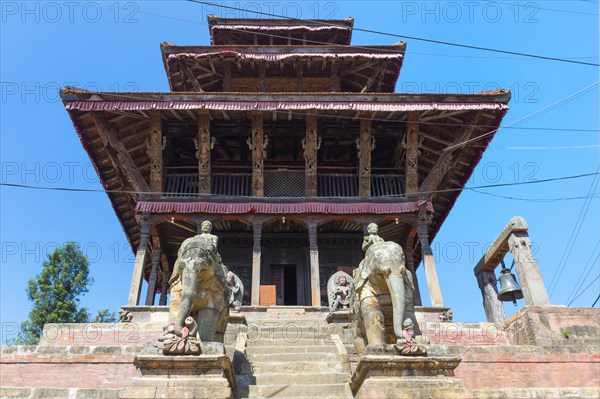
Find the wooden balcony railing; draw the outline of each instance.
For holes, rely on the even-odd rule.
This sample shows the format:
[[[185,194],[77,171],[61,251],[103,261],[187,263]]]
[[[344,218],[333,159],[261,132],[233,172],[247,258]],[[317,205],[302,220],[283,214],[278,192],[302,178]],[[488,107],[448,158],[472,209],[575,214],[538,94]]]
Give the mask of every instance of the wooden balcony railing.
[[[304,172],[295,170],[280,170],[278,171],[265,171],[265,197],[304,197]],[[358,174],[327,173],[317,175],[317,189],[318,197],[358,197]],[[252,196],[251,173],[213,173],[211,181],[211,194],[227,196]],[[167,198],[180,197],[196,197],[198,193],[198,173],[168,173],[164,176],[163,189],[163,197]],[[371,197],[378,197],[392,196],[399,197],[405,194],[405,176],[397,174],[371,174]]]

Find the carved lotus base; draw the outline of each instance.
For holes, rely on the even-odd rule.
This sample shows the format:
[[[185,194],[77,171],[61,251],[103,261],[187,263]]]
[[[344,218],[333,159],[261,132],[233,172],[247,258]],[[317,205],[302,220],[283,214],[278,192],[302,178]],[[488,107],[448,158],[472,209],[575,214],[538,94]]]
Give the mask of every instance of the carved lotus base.
[[[200,340],[188,336],[184,338],[175,336],[173,337],[164,339],[163,344],[163,354],[168,355],[199,355],[201,352],[201,344]]]

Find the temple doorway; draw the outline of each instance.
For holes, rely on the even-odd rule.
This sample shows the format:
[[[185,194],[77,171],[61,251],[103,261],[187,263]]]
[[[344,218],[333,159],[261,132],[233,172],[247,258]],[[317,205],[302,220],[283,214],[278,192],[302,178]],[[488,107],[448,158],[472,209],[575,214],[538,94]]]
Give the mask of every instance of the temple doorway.
[[[271,284],[276,286],[276,305],[298,305],[297,295],[298,293],[297,275],[296,264],[271,264]]]

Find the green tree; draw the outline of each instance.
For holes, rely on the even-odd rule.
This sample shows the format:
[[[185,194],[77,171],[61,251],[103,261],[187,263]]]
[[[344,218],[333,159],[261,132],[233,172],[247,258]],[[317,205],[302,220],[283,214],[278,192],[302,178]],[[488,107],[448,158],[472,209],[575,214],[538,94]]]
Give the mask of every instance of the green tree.
[[[98,322],[116,322],[115,314],[107,309],[101,310],[95,318],[91,319],[88,309],[80,306],[80,296],[88,292],[88,288],[95,281],[89,275],[89,262],[77,243],[68,242],[61,247],[53,251],[43,263],[43,271],[30,280],[26,289],[28,299],[34,304],[27,320],[21,324],[21,328],[16,338],[11,340],[10,344],[36,345],[39,341],[45,323],[77,323]]]

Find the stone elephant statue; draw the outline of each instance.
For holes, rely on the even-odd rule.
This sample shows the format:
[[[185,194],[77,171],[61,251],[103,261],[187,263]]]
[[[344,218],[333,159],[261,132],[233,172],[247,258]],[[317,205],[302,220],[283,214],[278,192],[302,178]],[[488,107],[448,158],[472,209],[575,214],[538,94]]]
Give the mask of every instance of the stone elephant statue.
[[[424,347],[416,344],[414,337],[420,333],[414,312],[414,302],[413,298],[414,288],[413,275],[405,266],[405,256],[402,247],[394,242],[375,242],[367,249],[364,259],[358,268],[354,270],[355,292],[351,305],[351,319],[355,337],[355,346],[358,354],[362,356],[367,345],[376,345],[389,344],[393,345],[398,353],[405,355],[424,355],[426,351]]]
[[[186,239],[181,245],[171,278],[169,282],[170,286],[171,300],[169,310],[169,323],[165,328],[165,335],[161,338],[165,342],[163,352],[167,354],[189,354],[200,353],[200,342],[223,342],[224,335],[229,317],[229,309],[226,273],[216,246],[216,237],[209,234],[202,234]]]

